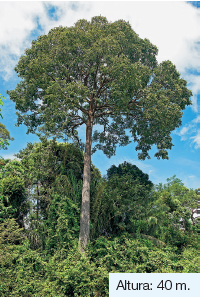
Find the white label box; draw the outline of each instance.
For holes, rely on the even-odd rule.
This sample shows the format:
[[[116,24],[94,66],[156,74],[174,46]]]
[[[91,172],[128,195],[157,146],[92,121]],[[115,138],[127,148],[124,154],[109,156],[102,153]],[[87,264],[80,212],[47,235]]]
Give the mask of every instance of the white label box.
[[[109,273],[109,297],[200,297],[200,273]]]

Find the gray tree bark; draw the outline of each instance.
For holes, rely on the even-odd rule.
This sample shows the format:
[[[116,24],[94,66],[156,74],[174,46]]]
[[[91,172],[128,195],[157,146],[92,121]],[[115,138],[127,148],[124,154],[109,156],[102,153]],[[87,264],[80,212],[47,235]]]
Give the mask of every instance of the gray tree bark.
[[[89,113],[87,121],[86,134],[86,141],[84,159],[84,167],[83,178],[82,199],[81,211],[80,222],[80,228],[79,239],[80,249],[83,254],[84,250],[84,249],[87,245],[89,239],[90,231],[90,193],[91,171],[91,154],[92,134],[93,122],[93,118]]]

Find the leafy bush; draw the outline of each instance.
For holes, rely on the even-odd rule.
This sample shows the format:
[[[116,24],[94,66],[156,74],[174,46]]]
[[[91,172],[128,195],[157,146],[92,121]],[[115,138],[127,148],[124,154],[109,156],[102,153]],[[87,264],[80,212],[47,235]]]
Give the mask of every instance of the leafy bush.
[[[153,244],[150,240],[138,239],[134,239],[128,234],[123,234],[122,236],[109,239],[103,236],[97,239],[90,249],[90,256],[92,261],[95,262],[97,266],[106,266],[108,272],[115,272],[152,273],[156,272],[160,273],[171,272],[190,272],[188,273],[199,272],[199,251],[192,248],[190,248],[181,252],[175,247],[167,246],[159,248]],[[193,263],[191,261],[193,257]]]

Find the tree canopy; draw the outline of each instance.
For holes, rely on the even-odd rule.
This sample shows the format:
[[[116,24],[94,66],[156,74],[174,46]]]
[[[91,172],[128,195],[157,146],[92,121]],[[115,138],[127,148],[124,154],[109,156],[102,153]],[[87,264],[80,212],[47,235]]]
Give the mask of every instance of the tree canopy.
[[[171,149],[172,146],[170,132],[181,123],[182,110],[191,103],[189,99],[192,94],[186,87],[186,81],[180,78],[175,66],[169,61],[165,61],[160,64],[157,63],[156,57],[158,50],[149,40],[140,38],[133,30],[128,22],[120,20],[110,24],[105,17],[94,17],[91,21],[79,20],[73,27],[58,27],[53,29],[46,35],[42,35],[32,42],[31,48],[26,50],[24,55],[20,59],[15,69],[22,81],[17,85],[16,89],[8,92],[10,99],[15,102],[18,116],[18,124],[25,123],[28,127],[28,132],[34,132],[39,126],[42,131],[56,135],[67,133],[71,136],[76,134],[75,129],[82,124],[87,124],[87,117],[90,111],[93,115],[93,122],[104,126],[104,131],[100,133],[95,130],[93,141],[100,143],[94,147],[100,149],[109,156],[113,155],[116,144],[125,145],[130,141],[124,129],[129,129],[135,142],[137,142],[136,150],[141,150],[140,159],[147,157],[152,144],[156,144],[158,148],[157,156],[167,157],[166,149]],[[93,108],[91,107],[93,98]]]

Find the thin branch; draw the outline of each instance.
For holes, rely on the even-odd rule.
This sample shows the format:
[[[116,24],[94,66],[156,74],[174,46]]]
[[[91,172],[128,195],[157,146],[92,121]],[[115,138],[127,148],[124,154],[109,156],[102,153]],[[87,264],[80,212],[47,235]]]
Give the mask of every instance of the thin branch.
[[[128,105],[133,104],[137,105],[139,103],[135,101],[137,100],[135,99],[136,100],[131,100],[128,104]]]
[[[87,124],[86,123],[85,121],[80,122],[82,123],[77,123],[72,126],[70,126],[70,127],[73,131],[75,127],[80,126],[83,124]]]
[[[96,96],[94,97],[100,97],[100,95],[107,89],[107,85],[103,90],[101,90],[105,84],[109,83],[107,82],[111,82],[115,79],[108,79],[104,78],[103,81],[102,81],[100,86],[96,93]],[[101,75],[102,77],[102,74]]]
[[[115,108],[111,105],[106,103],[104,105],[100,106],[96,106],[96,110],[101,110],[107,108]]]
[[[104,79],[101,83],[100,87],[99,88],[96,93],[95,97],[98,97],[102,88],[103,87],[105,82],[104,83],[105,79]]]
[[[113,114],[113,111],[106,111],[101,113],[100,113],[94,116],[94,118],[97,118],[105,115],[109,115]],[[110,107],[113,108],[115,107]]]
[[[105,132],[105,128],[107,124],[106,121],[103,116],[99,116],[103,119],[104,123],[105,121],[104,126],[104,134]]]
[[[95,90],[97,86],[97,82],[96,78],[97,80],[97,76],[99,65],[98,63],[94,77],[94,85],[93,89]]]
[[[70,115],[70,117],[71,117],[76,120],[76,119],[80,119],[80,120],[84,121],[82,117],[78,115]]]
[[[76,107],[81,110],[84,114],[88,115],[88,111],[81,106],[79,105]]]
[[[79,146],[80,144],[80,140],[78,136],[74,134],[74,128],[76,127],[75,124],[72,128],[72,132],[73,136],[77,139]],[[80,125],[85,124],[83,123],[85,122],[78,124]]]

